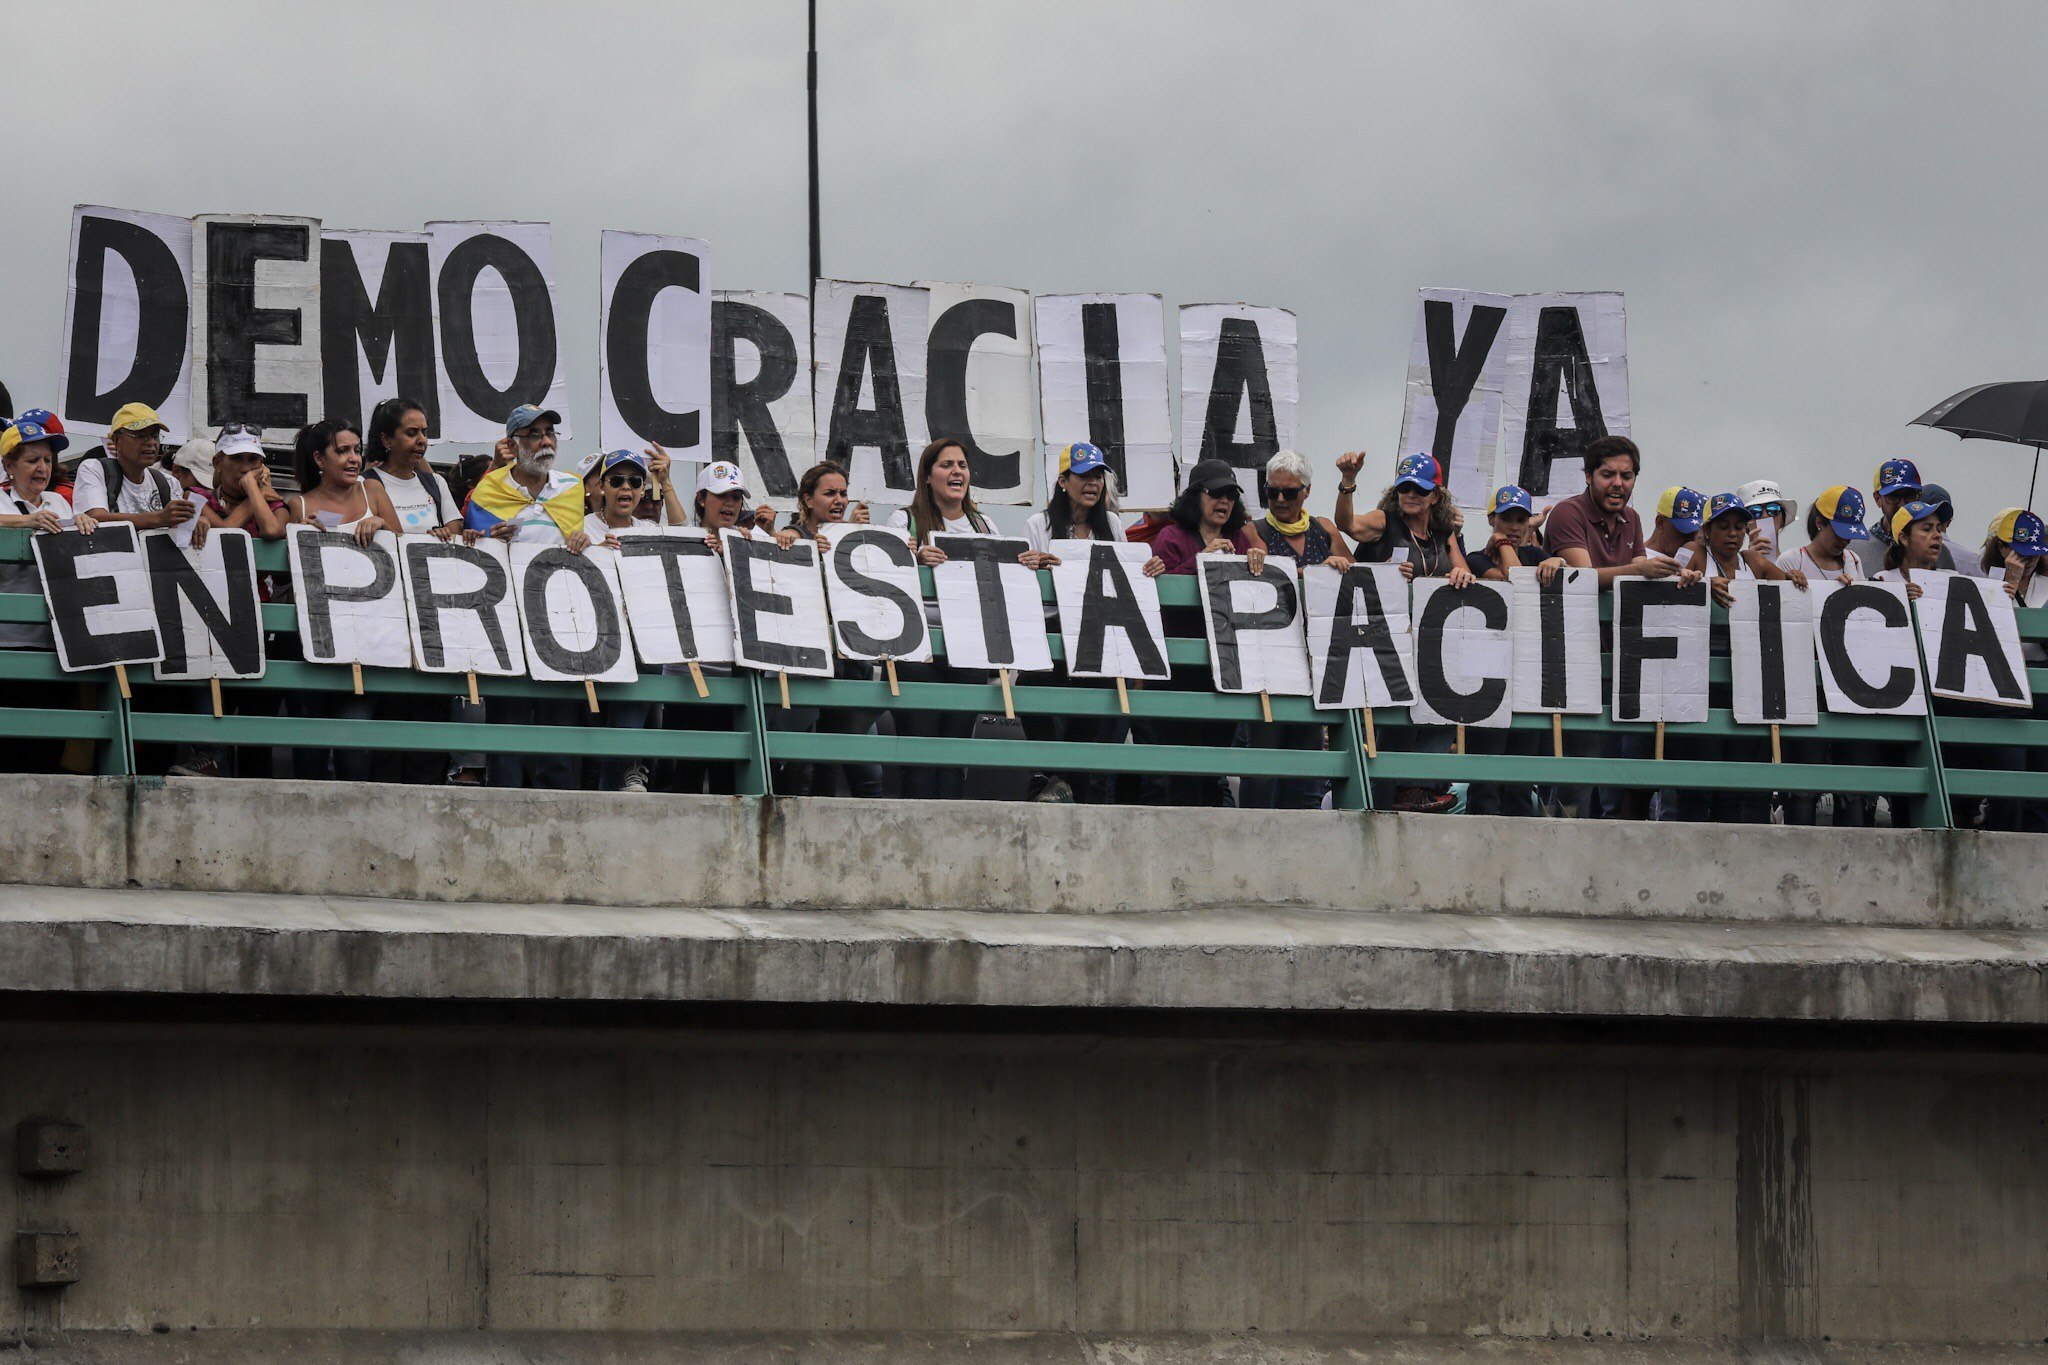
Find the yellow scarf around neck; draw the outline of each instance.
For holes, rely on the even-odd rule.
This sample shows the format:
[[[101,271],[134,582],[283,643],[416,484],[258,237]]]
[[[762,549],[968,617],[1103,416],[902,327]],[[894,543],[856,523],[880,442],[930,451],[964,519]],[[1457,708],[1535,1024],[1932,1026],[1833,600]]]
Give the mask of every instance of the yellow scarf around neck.
[[[1283,536],[1290,538],[1304,535],[1310,524],[1310,515],[1304,510],[1293,522],[1280,522],[1269,509],[1265,517],[1266,523]]]

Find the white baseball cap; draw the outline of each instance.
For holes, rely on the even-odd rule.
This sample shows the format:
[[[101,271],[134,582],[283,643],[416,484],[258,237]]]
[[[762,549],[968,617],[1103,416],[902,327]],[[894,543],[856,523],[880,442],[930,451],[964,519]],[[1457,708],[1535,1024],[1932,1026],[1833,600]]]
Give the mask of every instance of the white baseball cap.
[[[211,491],[215,484],[214,463],[217,452],[216,444],[212,440],[201,437],[187,441],[179,446],[172,460],[172,464],[189,472],[201,487]]]
[[[747,491],[743,476],[738,466],[729,461],[715,461],[704,466],[698,477],[696,488],[699,493],[722,494],[738,491],[743,494]]]
[[[1788,525],[1796,518],[1798,502],[1784,497],[1779,486],[1775,481],[1764,479],[1752,481],[1740,486],[1735,493],[1736,498],[1747,508],[1755,509],[1773,503],[1783,506]]]
[[[218,445],[218,453],[231,455],[250,454],[262,455],[263,451],[262,443],[257,436],[246,431],[234,431],[226,434]]]

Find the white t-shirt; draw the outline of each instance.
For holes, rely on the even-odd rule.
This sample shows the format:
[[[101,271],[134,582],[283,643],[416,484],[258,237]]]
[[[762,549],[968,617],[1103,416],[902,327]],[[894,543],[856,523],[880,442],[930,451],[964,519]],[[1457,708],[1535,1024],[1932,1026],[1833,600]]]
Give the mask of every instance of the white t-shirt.
[[[1058,542],[1052,538],[1049,512],[1042,510],[1030,516],[1025,525],[1025,537],[1034,552],[1058,554]],[[1127,538],[1118,517],[1110,516],[1110,541],[1125,542]],[[1069,539],[1092,540],[1092,533],[1083,525]]]
[[[74,482],[72,503],[77,510],[91,512],[145,513],[161,510],[167,505],[166,488],[172,500],[184,495],[174,474],[158,467],[147,470],[141,483],[130,481],[124,477],[113,506],[109,508],[105,474],[106,461],[90,456],[78,466]],[[171,529],[174,543],[188,546],[200,519],[195,515]]]
[[[1735,579],[1748,579],[1756,577],[1745,556],[1738,554],[1735,572],[1731,575]],[[1680,549],[1674,558],[1681,569],[1691,567],[1695,557],[1693,547],[1689,545]],[[1701,570],[1709,577],[1721,577],[1717,567],[1711,563],[1711,556],[1702,555],[1710,562]]]
[[[381,469],[378,476],[398,517],[399,525],[395,529],[402,534],[427,533],[446,523],[434,503],[432,495],[424,481],[418,475],[408,478],[394,475]]]
[[[48,622],[0,622],[0,649],[51,649],[55,646]],[[0,593],[41,594],[42,587],[36,563],[31,559],[26,561],[0,563]],[[46,490],[33,506],[14,496],[11,488],[6,492],[5,512],[17,515],[44,509],[52,511],[68,526],[73,520],[73,508],[62,495]]]
[[[611,528],[600,515],[593,513],[586,518],[585,530],[595,544],[611,536],[661,530],[661,523],[645,518],[634,517],[624,528]]]
[[[975,525],[972,520],[964,517],[944,519],[940,530],[944,533],[979,534],[987,533]],[[886,525],[909,533],[910,527],[910,512],[908,508],[902,508],[892,514]]]
[[[69,523],[74,519],[73,505],[62,495],[46,489],[33,505],[24,499],[17,497],[10,485],[6,490],[6,512],[10,514],[23,515],[42,510],[52,510],[62,522]]]
[[[1850,550],[1844,552],[1842,569],[1831,570],[1820,566],[1810,554],[1808,545],[1781,554],[1775,562],[1778,567],[1789,572],[1797,570],[1811,580],[1834,581],[1845,572],[1853,582],[1864,577],[1862,561]]]

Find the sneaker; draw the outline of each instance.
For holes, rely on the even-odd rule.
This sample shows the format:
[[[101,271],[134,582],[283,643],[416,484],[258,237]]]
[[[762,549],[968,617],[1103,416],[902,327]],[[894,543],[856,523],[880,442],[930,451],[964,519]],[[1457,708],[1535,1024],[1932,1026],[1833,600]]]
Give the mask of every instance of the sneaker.
[[[1419,787],[1408,787],[1397,790],[1391,807],[1396,811],[1416,813],[1441,813],[1451,810],[1455,804],[1455,795],[1451,792]]]
[[[626,771],[619,790],[626,793],[645,794],[648,790],[648,773],[646,768],[637,766]]]
[[[1032,799],[1039,802],[1074,804],[1075,797],[1070,785],[1062,778],[1053,776],[1048,777],[1044,785]]]
[[[188,760],[176,763],[166,769],[167,776],[206,778],[218,778],[223,775],[217,759],[210,756],[196,756]]]
[[[483,769],[475,768],[463,768],[450,773],[447,779],[449,784],[479,787],[486,785],[486,777]]]

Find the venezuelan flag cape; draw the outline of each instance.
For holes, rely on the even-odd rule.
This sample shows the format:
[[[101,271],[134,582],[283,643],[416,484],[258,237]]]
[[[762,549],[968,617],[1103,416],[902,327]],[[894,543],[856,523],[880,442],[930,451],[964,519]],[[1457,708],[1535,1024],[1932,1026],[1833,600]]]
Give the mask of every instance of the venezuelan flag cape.
[[[584,528],[585,500],[582,482],[572,475],[551,471],[548,482],[537,498],[512,479],[512,466],[504,466],[485,475],[473,490],[465,516],[465,527],[485,532],[516,517],[536,505],[540,506],[560,530],[565,539]]]

